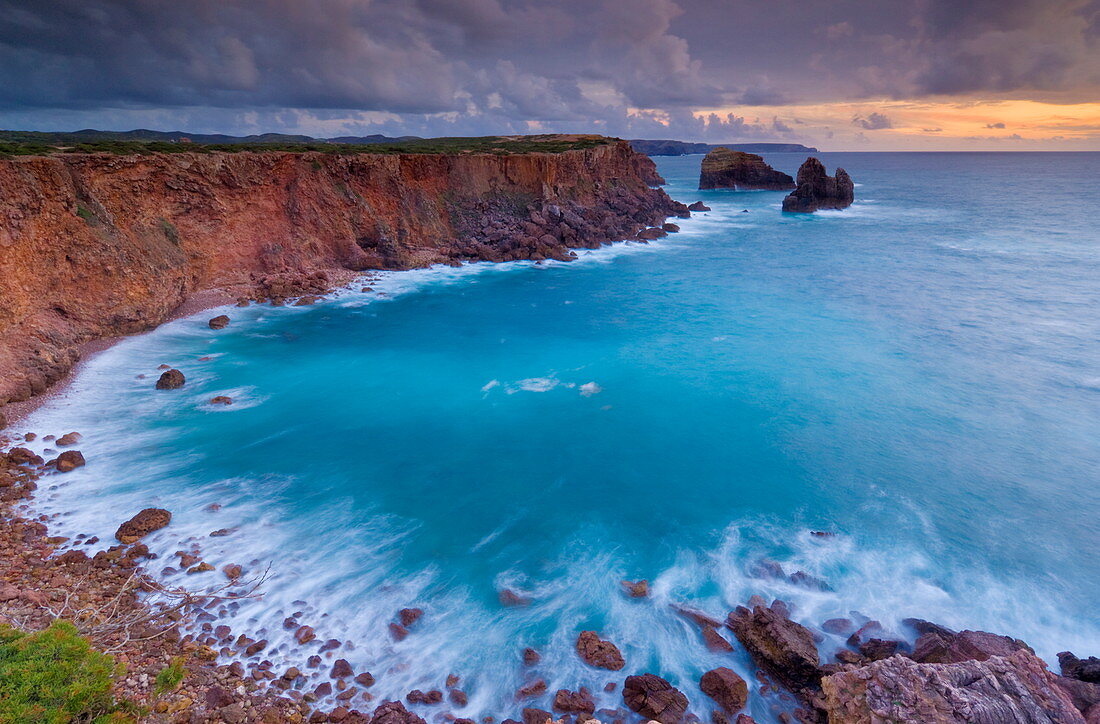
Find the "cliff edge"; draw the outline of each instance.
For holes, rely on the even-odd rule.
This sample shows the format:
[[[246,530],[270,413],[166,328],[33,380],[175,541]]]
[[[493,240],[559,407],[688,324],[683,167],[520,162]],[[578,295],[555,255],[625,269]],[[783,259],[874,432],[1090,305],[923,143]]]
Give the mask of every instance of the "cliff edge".
[[[699,186],[700,190],[728,188],[746,190],[786,190],[795,188],[794,178],[772,168],[761,156],[721,147],[708,152],[702,161]]]
[[[463,261],[571,258],[571,250],[626,239],[672,215],[687,215],[686,208],[652,186],[662,182],[652,161],[620,141],[557,153],[379,154],[335,154],[310,152],[182,153],[137,155],[67,154],[0,159],[0,406],[42,393],[78,360],[77,346],[98,338],[139,332],[159,325],[194,292],[223,288],[238,296],[265,298],[316,292],[322,281],[366,269],[403,269]]]

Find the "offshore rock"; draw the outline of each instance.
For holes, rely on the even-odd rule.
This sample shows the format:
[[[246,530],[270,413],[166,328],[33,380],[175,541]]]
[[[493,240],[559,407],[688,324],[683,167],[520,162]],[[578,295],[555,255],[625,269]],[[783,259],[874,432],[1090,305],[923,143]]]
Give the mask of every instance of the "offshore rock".
[[[1044,663],[1028,651],[1020,650],[1006,656],[995,656],[983,661],[967,661],[951,664],[920,664],[900,655],[856,669],[835,673],[823,679],[824,704],[829,720],[851,724],[870,724],[880,722],[920,722],[928,724],[972,723],[1082,724],[1086,721]]]
[[[808,700],[819,689],[822,673],[813,633],[802,625],[790,620],[786,605],[776,599],[769,608],[758,604],[751,609],[741,606],[729,614],[727,624],[759,665],[794,693]]]
[[[748,690],[747,683],[737,673],[726,667],[720,667],[707,672],[702,677],[700,681],[700,688],[702,692],[714,700],[726,712],[732,714],[737,712],[743,708],[747,702],[748,696]]]
[[[77,468],[85,465],[85,460],[83,455],[79,451],[69,450],[61,453],[56,460],[56,471],[63,473],[69,472]]]
[[[682,721],[687,710],[688,702],[686,696],[661,677],[648,673],[641,675],[628,676],[623,685],[623,700],[628,708],[646,718],[666,724],[677,724]]]
[[[699,189],[734,189],[749,190],[753,189],[776,190],[786,190],[795,188],[794,180],[788,175],[774,169],[764,161],[761,156],[720,147],[709,152],[702,161]]]
[[[176,369],[169,369],[162,373],[162,374],[156,383],[155,388],[159,390],[170,390],[182,388],[185,383],[185,378],[182,372]]]
[[[782,210],[786,212],[810,213],[820,209],[843,209],[851,205],[854,199],[854,184],[844,169],[838,168],[834,177],[827,176],[825,167],[818,159],[810,157],[801,166],[797,175],[797,187],[784,199]]]
[[[581,659],[590,665],[596,667],[616,671],[620,670],[625,666],[625,662],[618,648],[609,641],[603,640],[593,631],[584,631],[579,635],[576,645],[577,652]]]
[[[129,520],[121,524],[115,535],[116,539],[125,544],[132,544],[148,534],[165,527],[170,523],[172,515],[168,510],[153,508],[149,508],[141,511]]]
[[[694,202],[687,207],[689,211],[694,212],[703,212],[712,210],[701,201],[696,201],[698,202]]]
[[[208,325],[210,329],[217,330],[223,329],[229,325],[231,319],[226,315],[219,315],[209,320]]]

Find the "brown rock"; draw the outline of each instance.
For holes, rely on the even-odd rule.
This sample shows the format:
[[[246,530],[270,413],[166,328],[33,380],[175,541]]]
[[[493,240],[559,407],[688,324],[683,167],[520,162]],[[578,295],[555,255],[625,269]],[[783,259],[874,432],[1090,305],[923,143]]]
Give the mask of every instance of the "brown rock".
[[[777,600],[769,607],[758,605],[751,610],[741,607],[730,613],[727,624],[741,643],[746,647],[757,663],[794,692],[819,689],[821,674],[818,655],[813,634],[810,630],[791,620],[783,603]]]
[[[854,623],[850,620],[846,618],[833,618],[825,621],[822,625],[822,629],[827,632],[832,634],[841,635],[850,634],[854,628]]]
[[[552,706],[553,710],[571,713],[585,713],[592,714],[595,710],[595,701],[587,688],[582,687],[577,691],[570,691],[562,688],[556,692]]]
[[[667,232],[660,228],[656,227],[651,227],[638,232],[635,238],[642,240],[655,240],[667,236]]]
[[[794,180],[787,174],[777,171],[765,162],[761,156],[720,147],[709,151],[702,161],[699,186],[700,190],[713,189],[750,189],[785,190],[795,188]]]
[[[185,385],[185,378],[182,372],[176,369],[170,369],[162,373],[162,374],[156,383],[155,388],[159,390],[169,390],[181,388]]]
[[[316,635],[312,627],[303,625],[297,629],[294,635],[296,641],[301,645],[303,645],[315,639]]]
[[[234,402],[230,396],[219,395],[214,397],[210,399],[210,404],[215,405],[230,405]]]
[[[1061,672],[1063,676],[1070,678],[1092,683],[1100,684],[1100,658],[1092,656],[1082,660],[1069,651],[1065,651],[1057,654]]]
[[[85,465],[85,460],[83,455],[79,451],[69,450],[61,453],[56,460],[56,468],[58,472],[63,473],[69,472],[77,468]]]
[[[547,692],[547,683],[542,679],[537,679],[521,686],[517,693],[517,698],[522,699],[538,697]]]
[[[547,711],[535,708],[523,708],[522,717],[523,724],[548,724],[554,721],[553,716]]]
[[[625,662],[619,650],[613,643],[603,640],[593,631],[582,631],[576,642],[576,650],[581,659],[590,665],[595,667],[616,671],[620,670],[625,666]]]
[[[335,662],[330,674],[331,678],[345,678],[353,676],[354,672],[349,662],[345,659],[337,659]]]
[[[627,676],[623,686],[623,700],[628,708],[646,718],[666,724],[677,724],[683,720],[688,706],[688,701],[685,695],[676,689],[666,680],[653,674]]]
[[[396,641],[403,641],[409,634],[408,629],[399,624],[390,622],[389,626],[389,630],[393,639]]]
[[[632,581],[626,580],[622,581],[622,585],[630,597],[635,598],[643,598],[648,596],[649,588],[648,582],[645,578],[637,581]]]
[[[375,709],[370,719],[370,724],[425,724],[424,720],[415,714],[408,711],[402,703],[397,701],[388,701],[383,703]]]
[[[221,330],[228,326],[230,322],[230,318],[226,315],[219,315],[209,320],[208,324],[209,328],[216,330]]]
[[[419,690],[413,690],[408,693],[406,699],[409,703],[431,705],[437,704],[443,702],[443,693],[438,690],[433,690],[426,692]]]
[[[676,233],[681,230],[680,226],[674,223],[664,223],[661,228],[664,231],[668,233]]]
[[[171,513],[165,509],[149,508],[141,511],[132,518],[121,525],[115,533],[116,539],[125,544],[131,544],[136,542],[146,535],[167,526],[171,520]]]
[[[744,708],[748,697],[748,687],[743,678],[729,668],[722,667],[706,672],[700,680],[700,687],[703,693],[710,697],[725,711],[731,714],[735,713]]]
[[[952,664],[920,664],[905,657],[897,656],[856,669],[839,672],[823,678],[824,706],[830,721],[860,724],[883,722],[926,722],[930,724],[945,724],[953,722],[1036,722],[1067,724],[1082,724],[1084,719],[1043,662],[1027,651],[1019,650],[1004,656],[995,656],[983,661],[970,660]]]
[[[60,447],[68,447],[77,444],[83,437],[77,432],[70,432],[56,439],[56,445]]]
[[[458,707],[465,707],[468,703],[468,698],[465,692],[458,689],[452,689],[448,695],[449,700]]]
[[[418,608],[406,608],[400,610],[398,615],[402,625],[406,627],[410,627],[418,621],[423,616],[423,611]]]
[[[28,449],[21,447],[14,447],[8,451],[7,456],[9,464],[16,465],[26,465],[39,466],[44,463],[42,458]]]
[[[538,664],[541,660],[541,655],[534,649],[529,647],[524,649],[523,656],[523,662],[525,666],[532,666]]]
[[[705,625],[701,629],[703,639],[706,646],[709,650],[718,653],[729,653],[734,650],[732,646],[713,626]]]
[[[842,209],[851,205],[854,199],[854,184],[844,169],[838,168],[834,177],[828,177],[824,166],[818,159],[810,157],[801,166],[797,175],[797,188],[784,199],[782,210],[787,212],[810,213],[820,209]]]
[[[498,594],[498,599],[503,606],[510,607],[526,606],[531,602],[530,598],[520,595],[509,589],[502,589]]]
[[[691,204],[687,207],[689,211],[694,212],[702,212],[709,211],[712,209],[700,201],[698,201]]]
[[[966,630],[956,633],[940,628],[922,634],[918,639],[914,650],[910,658],[920,663],[956,663],[969,660],[983,661],[993,656],[1004,656],[1019,650],[1032,651],[1025,643],[1019,640],[986,632]]]

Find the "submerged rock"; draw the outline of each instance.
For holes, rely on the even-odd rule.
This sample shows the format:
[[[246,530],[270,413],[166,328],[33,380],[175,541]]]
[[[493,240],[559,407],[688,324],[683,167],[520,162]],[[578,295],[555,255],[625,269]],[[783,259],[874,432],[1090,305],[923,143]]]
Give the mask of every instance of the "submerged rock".
[[[798,172],[796,189],[784,199],[782,210],[786,212],[810,213],[820,209],[843,209],[851,205],[854,199],[854,184],[844,169],[837,168],[835,176],[831,177],[827,175],[825,167],[818,159],[810,157],[803,163]]]
[[[623,685],[623,700],[627,707],[645,718],[667,724],[677,724],[683,720],[688,706],[688,701],[685,695],[674,687],[666,680],[656,675],[648,674],[628,676]]]
[[[116,539],[125,544],[132,544],[148,534],[166,527],[171,521],[172,515],[168,510],[153,508],[149,508],[141,511],[129,520],[121,524],[115,535]]]
[[[623,580],[621,584],[628,595],[633,598],[644,598],[648,596],[649,592],[649,585],[647,579],[642,579],[637,581]]]
[[[178,389],[183,387],[185,383],[185,377],[182,372],[177,369],[167,369],[160,377],[156,383],[155,388],[159,390],[165,390]]]
[[[625,662],[618,648],[609,641],[603,640],[593,631],[582,631],[576,642],[576,650],[581,659],[590,665],[596,667],[616,671],[620,670],[625,666]]]
[[[835,673],[823,679],[824,707],[830,720],[859,724],[877,722],[926,722],[930,724],[954,722],[1038,722],[1068,724],[1084,724],[1085,720],[1043,662],[1027,651],[1020,650],[1005,656],[995,656],[983,661],[974,660],[950,664],[922,664],[899,655],[855,669]]]
[[[704,158],[702,163],[699,186],[701,190],[723,188],[749,190],[753,189],[776,190],[785,190],[795,188],[794,180],[789,175],[776,170],[766,163],[761,156],[720,147],[709,152]]]
[[[691,204],[687,207],[689,211],[696,212],[702,212],[709,211],[712,209],[700,201],[698,201]]]

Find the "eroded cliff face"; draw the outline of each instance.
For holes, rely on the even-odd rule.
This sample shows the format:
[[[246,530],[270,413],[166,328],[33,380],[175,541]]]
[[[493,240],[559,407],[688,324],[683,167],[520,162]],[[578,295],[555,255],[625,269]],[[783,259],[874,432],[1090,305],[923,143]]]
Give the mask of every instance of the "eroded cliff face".
[[[622,142],[555,154],[477,155],[333,155],[314,153],[189,153],[140,156],[70,155],[0,160],[0,405],[39,394],[74,365],[77,345],[95,338],[142,331],[162,323],[192,292],[223,287],[243,296],[288,294],[311,273],[302,290],[347,272],[375,268],[398,269],[471,260],[569,258],[569,250],[633,237],[641,229],[687,211],[652,184],[661,182],[651,161]]]

